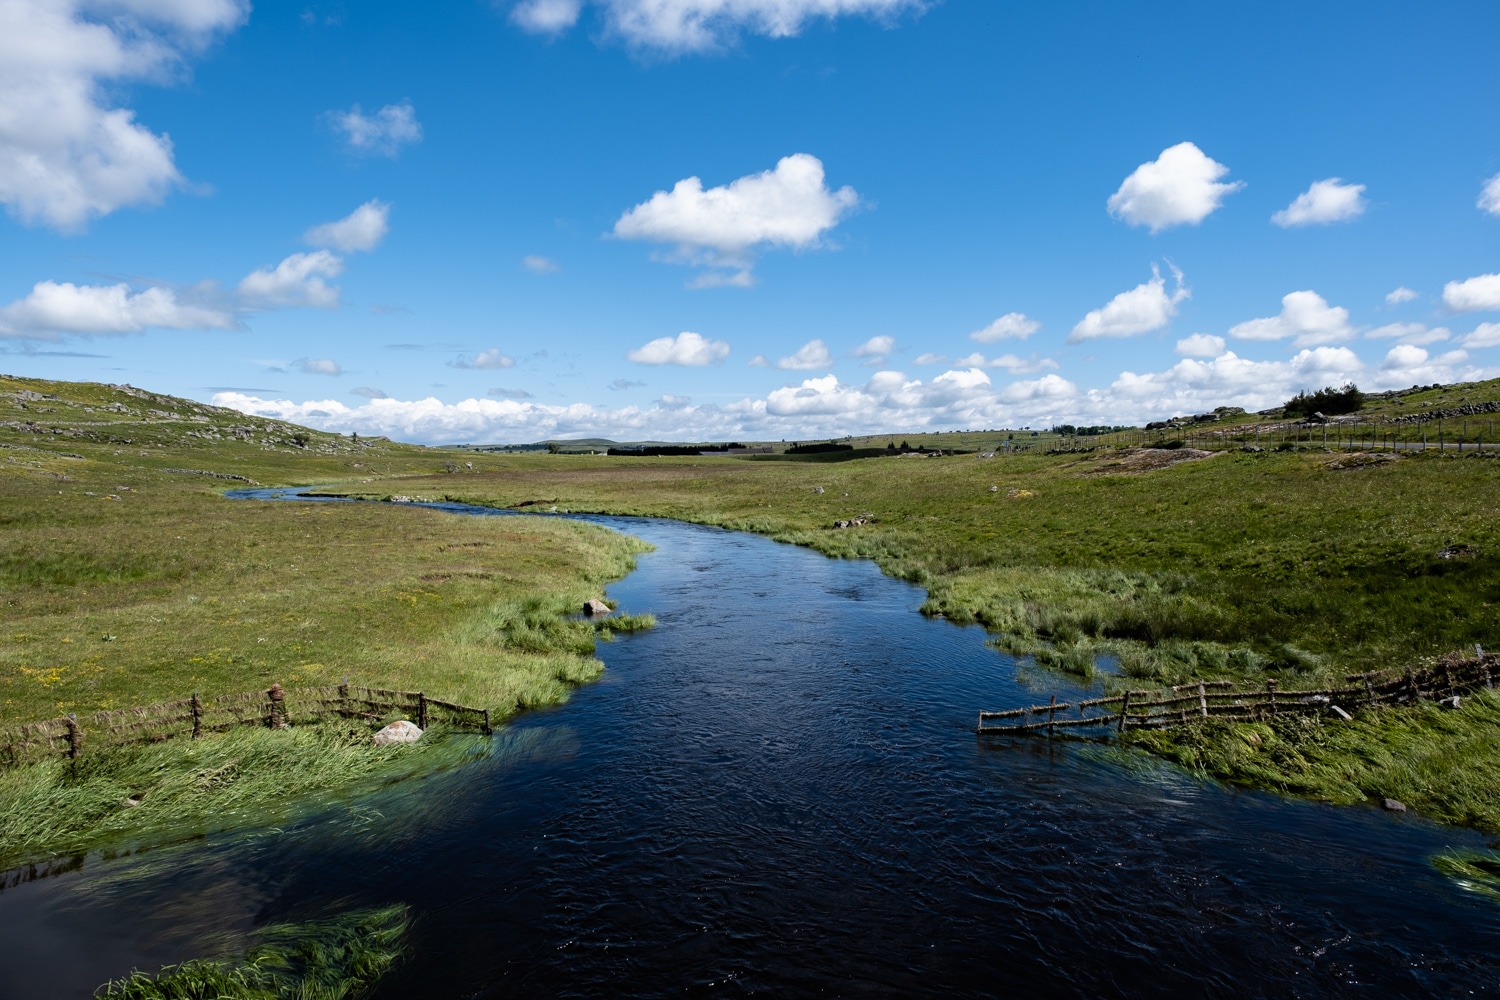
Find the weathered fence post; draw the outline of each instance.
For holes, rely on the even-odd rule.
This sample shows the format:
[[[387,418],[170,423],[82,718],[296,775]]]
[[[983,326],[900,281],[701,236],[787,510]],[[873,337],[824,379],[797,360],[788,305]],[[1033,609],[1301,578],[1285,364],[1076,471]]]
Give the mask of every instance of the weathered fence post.
[[[1055,715],[1056,705],[1056,695],[1054,694],[1051,698],[1048,712],[1049,716],[1048,723],[1048,734],[1050,738],[1054,733],[1053,720]]]
[[[484,723],[484,727],[483,731],[485,735],[490,735],[492,731],[490,720],[490,710],[486,707],[483,711]]]
[[[82,741],[82,731],[77,722],[76,714],[70,713],[65,717],[68,730],[69,746],[68,759],[77,759],[81,751]]]
[[[1198,690],[1201,714],[1203,718],[1207,718],[1209,714],[1206,696],[1206,685],[1201,679],[1198,683]]]
[[[267,723],[268,727],[275,729],[286,728],[285,691],[277,681],[265,692],[269,700]]]
[[[192,739],[196,740],[201,737],[201,726],[203,714],[203,708],[201,699],[199,693],[195,691],[192,696],[191,700],[192,730]]]
[[[427,703],[424,692],[418,692],[418,727],[424,730],[428,727],[428,714]]]
[[[349,699],[349,691],[348,678],[344,677],[339,687],[340,707],[340,713],[341,717],[346,719],[350,716]]]
[[[1274,718],[1277,714],[1276,697],[1276,691],[1277,681],[1270,678],[1267,682],[1267,690],[1270,706],[1270,713]]]
[[[1364,681],[1367,694],[1369,701],[1373,706],[1376,702],[1376,698],[1369,672],[1364,675]]]
[[[1119,722],[1117,728],[1117,732],[1122,733],[1127,723],[1127,717],[1130,701],[1131,692],[1128,688],[1124,694],[1122,700],[1122,705]]]

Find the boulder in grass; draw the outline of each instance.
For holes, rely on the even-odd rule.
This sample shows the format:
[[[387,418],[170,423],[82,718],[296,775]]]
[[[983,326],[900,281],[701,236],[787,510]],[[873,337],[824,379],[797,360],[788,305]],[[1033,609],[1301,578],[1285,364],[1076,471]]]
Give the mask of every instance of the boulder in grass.
[[[583,609],[584,614],[591,617],[610,614],[612,609],[603,601],[596,599],[591,599],[584,602]]]
[[[405,720],[400,720],[390,724],[373,735],[374,745],[381,746],[400,743],[410,743],[415,742],[423,735],[423,730],[413,723]]]

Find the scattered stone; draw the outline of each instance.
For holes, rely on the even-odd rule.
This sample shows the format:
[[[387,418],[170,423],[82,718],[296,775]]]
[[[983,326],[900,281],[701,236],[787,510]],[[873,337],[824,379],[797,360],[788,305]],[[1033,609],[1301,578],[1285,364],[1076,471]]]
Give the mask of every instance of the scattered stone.
[[[410,721],[400,720],[390,724],[374,734],[373,741],[375,745],[380,746],[402,743],[410,743],[415,742],[423,735],[423,730]]]
[[[1464,544],[1459,544],[1446,547],[1438,552],[1438,557],[1447,560],[1469,558],[1477,555],[1477,551],[1471,546]]]
[[[133,808],[139,806],[141,802],[137,799],[128,797],[122,801],[122,806],[128,808]]]
[[[1386,797],[1383,801],[1383,808],[1388,811],[1397,812],[1407,812],[1407,806],[1402,802],[1398,800]]]
[[[820,495],[825,493],[824,487],[820,486],[816,486],[813,490],[814,493]]]
[[[1330,710],[1345,721],[1352,721],[1352,716],[1336,704],[1330,705]]]
[[[998,492],[999,488],[998,485],[993,485],[989,488],[988,492],[994,493]]]
[[[1461,701],[1460,696],[1455,695],[1442,700],[1438,703],[1443,709],[1455,711],[1460,709],[1461,705]]]
[[[1261,446],[1248,444],[1241,447],[1241,452],[1254,453],[1259,453],[1264,450]]]
[[[610,614],[612,609],[603,601],[596,599],[590,599],[583,603],[583,613],[591,617]]]

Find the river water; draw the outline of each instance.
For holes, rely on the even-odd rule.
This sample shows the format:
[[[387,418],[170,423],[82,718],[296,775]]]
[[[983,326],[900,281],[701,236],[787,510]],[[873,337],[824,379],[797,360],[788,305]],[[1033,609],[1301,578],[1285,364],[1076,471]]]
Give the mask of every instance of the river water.
[[[379,997],[952,996],[1416,997],[1500,994],[1500,906],[1458,888],[1427,863],[1443,847],[1482,847],[1483,837],[1368,808],[1339,808],[1228,789],[1105,743],[976,738],[975,711],[1034,703],[1011,660],[984,646],[985,633],[920,617],[921,590],[885,577],[869,562],[839,561],[749,535],[667,521],[589,517],[657,545],[609,594],[626,611],[655,613],[658,628],[598,647],[608,671],[558,709],[530,713],[497,733],[486,759],[342,804],[285,830],[218,836],[10,884],[0,892],[0,999],[86,997],[105,978],[229,948],[255,925],[401,901],[414,909],[410,957],[380,985]]]

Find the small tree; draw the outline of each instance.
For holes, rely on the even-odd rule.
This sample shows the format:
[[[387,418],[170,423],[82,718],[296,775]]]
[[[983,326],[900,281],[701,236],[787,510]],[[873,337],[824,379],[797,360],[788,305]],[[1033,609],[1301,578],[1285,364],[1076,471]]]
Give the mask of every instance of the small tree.
[[[1308,418],[1317,412],[1326,415],[1338,415],[1356,412],[1362,408],[1366,397],[1352,382],[1339,387],[1325,387],[1313,393],[1301,392],[1285,405],[1284,416]]]

